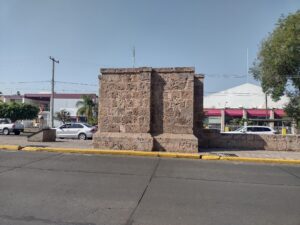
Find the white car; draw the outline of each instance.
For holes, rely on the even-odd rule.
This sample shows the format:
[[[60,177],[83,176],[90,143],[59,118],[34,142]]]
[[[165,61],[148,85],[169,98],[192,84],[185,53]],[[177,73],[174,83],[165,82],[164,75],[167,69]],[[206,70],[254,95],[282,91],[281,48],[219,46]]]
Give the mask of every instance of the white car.
[[[244,126],[234,131],[225,132],[223,133],[236,134],[276,134],[276,131],[270,127],[266,126]]]
[[[97,131],[97,128],[85,123],[66,123],[56,128],[56,137],[59,138],[65,138],[76,139],[85,140],[88,138],[92,138],[93,134]]]
[[[18,122],[12,123],[10,119],[6,118],[0,118],[0,133],[3,133],[5,135],[9,135],[11,133],[15,133],[13,134],[18,135],[22,132],[24,132],[24,126],[20,123]]]

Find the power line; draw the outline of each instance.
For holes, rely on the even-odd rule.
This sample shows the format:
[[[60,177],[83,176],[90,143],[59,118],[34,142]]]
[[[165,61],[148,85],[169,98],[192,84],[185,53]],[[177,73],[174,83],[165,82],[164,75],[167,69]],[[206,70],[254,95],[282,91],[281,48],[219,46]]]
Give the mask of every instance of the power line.
[[[248,75],[236,74],[205,74],[204,72],[204,76],[206,77],[210,77],[214,78],[212,77],[221,78],[219,77],[228,78],[238,78],[236,79],[246,78],[247,76]],[[289,78],[287,79],[294,78],[298,78],[298,79],[300,78],[300,74],[289,74],[285,75],[278,75],[281,76],[284,78]]]
[[[56,81],[56,83],[67,84],[77,85],[90,86],[99,86],[95,84],[83,83],[70,82],[64,81]]]
[[[214,78],[212,77],[219,78],[221,77],[226,78],[235,78],[239,79],[247,77],[247,75],[230,74],[205,74],[204,72],[204,76],[206,77],[210,77]]]
[[[48,83],[52,81],[49,80],[45,80],[47,81],[22,81],[14,82],[16,81],[12,82],[0,82],[2,84],[25,84],[40,83]]]

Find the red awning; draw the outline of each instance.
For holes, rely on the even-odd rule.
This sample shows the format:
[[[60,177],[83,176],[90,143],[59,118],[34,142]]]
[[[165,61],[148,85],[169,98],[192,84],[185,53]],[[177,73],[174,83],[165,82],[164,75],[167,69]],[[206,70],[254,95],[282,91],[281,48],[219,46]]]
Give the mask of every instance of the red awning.
[[[277,109],[274,111],[275,115],[275,116],[282,117],[286,115],[283,109]]]
[[[260,109],[246,109],[248,117],[266,117],[266,114],[269,118],[270,114],[270,110]],[[226,109],[225,112],[226,116],[237,117],[243,117],[243,110],[241,109]],[[221,116],[221,109],[204,109],[205,115],[206,116]],[[280,109],[276,109],[275,111],[274,109],[275,116],[280,117],[286,116],[284,110]]]
[[[270,110],[260,109],[248,109],[247,111],[248,117],[267,117],[265,116],[269,117],[270,115]]]
[[[243,115],[243,110],[241,109],[227,109],[225,110],[225,114],[226,116],[237,117],[242,117]]]
[[[207,116],[221,116],[221,110],[219,109],[204,109],[204,114]]]

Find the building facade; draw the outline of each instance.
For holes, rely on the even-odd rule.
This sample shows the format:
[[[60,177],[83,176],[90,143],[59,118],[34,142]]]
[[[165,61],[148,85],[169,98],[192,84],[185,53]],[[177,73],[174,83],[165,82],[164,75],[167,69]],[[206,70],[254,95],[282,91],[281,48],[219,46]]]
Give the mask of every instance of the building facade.
[[[49,126],[51,122],[50,121],[50,105],[51,93],[26,93],[23,95],[2,95],[3,102],[10,103],[8,102],[26,103],[37,106],[40,110],[39,115],[40,118],[43,118],[45,126]],[[75,122],[79,120],[86,121],[86,118],[77,116],[77,111],[79,107],[75,106],[78,101],[82,101],[82,96],[87,95],[92,97],[93,101],[97,104],[98,102],[98,98],[96,94],[88,93],[79,94],[71,93],[55,93],[54,98],[54,113],[60,111],[64,109],[70,113],[71,120]],[[54,120],[54,126],[57,126],[61,124],[61,121]],[[32,121],[25,121],[25,126],[31,126]]]
[[[221,131],[225,131],[225,129],[234,129],[244,124],[267,125],[279,130],[283,127],[291,127],[291,120],[287,118],[283,109],[289,101],[288,96],[283,96],[280,100],[276,102],[269,96],[268,96],[263,92],[261,87],[250,83],[246,83],[232,88],[209,95],[204,96],[204,110],[205,118],[204,123],[207,128],[211,128],[220,129]]]

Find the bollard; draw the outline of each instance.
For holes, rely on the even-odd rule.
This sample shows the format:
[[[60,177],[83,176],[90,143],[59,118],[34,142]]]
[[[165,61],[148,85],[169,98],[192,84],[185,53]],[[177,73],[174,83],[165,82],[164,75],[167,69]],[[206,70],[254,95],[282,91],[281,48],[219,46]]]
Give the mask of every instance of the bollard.
[[[287,131],[286,128],[282,128],[282,135],[285,136],[286,136]]]

